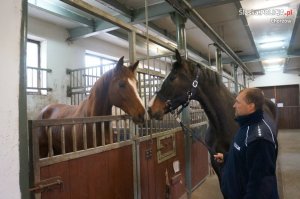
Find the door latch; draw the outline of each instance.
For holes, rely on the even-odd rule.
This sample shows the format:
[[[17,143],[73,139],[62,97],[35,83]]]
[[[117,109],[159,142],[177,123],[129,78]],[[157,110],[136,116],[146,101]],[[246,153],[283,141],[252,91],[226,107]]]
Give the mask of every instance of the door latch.
[[[41,192],[48,191],[54,189],[60,188],[62,191],[63,187],[63,181],[61,177],[59,176],[57,176],[55,177],[43,180],[39,181],[41,182],[36,183],[34,187],[29,189],[30,192]]]

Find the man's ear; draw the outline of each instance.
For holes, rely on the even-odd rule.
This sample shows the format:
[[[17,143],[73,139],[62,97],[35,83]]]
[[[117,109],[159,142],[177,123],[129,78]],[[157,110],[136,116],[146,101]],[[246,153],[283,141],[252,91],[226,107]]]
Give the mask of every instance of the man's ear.
[[[249,111],[251,112],[255,112],[256,108],[254,103],[249,103],[251,104],[248,104]]]

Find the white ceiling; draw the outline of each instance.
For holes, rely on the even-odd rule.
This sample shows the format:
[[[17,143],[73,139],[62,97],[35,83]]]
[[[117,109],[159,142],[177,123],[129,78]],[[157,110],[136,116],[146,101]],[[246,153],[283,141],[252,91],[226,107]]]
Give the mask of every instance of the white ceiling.
[[[195,0],[189,1],[193,7],[225,42],[246,64],[249,70],[255,74],[264,74],[264,66],[268,66],[273,65],[265,61],[272,57],[277,58],[283,58],[275,65],[284,65],[283,72],[292,73],[300,74],[300,45],[299,8],[300,0],[283,0],[279,1],[265,0],[245,0],[241,1],[227,0],[220,1],[214,0],[199,1]],[[100,19],[61,2],[57,0],[31,0],[29,6],[29,15],[35,17],[60,25],[70,30],[70,34],[76,28],[78,29],[90,26],[92,19],[100,24],[103,23]],[[99,8],[112,15],[126,20],[132,24],[139,23],[141,28],[146,26],[142,23],[146,20],[141,20],[140,16],[144,16],[145,8],[145,1],[135,0],[84,0],[88,3]],[[176,36],[176,27],[169,14],[175,10],[167,3],[161,0],[147,0],[148,4],[149,26],[155,35],[174,41]],[[208,45],[214,42],[201,30],[189,20],[185,23],[188,48],[193,52],[198,54],[208,61],[208,57],[214,58],[215,48],[211,46],[208,51]],[[107,31],[103,31],[96,32],[93,36],[108,40],[109,35],[114,35],[111,40],[122,33],[122,31],[107,29]],[[278,11],[279,15],[271,15],[267,14],[260,16],[256,13],[247,16],[243,14],[241,16],[242,11],[265,11],[268,10],[273,12]],[[282,41],[282,45],[278,47],[267,49],[261,48],[261,44],[271,41]],[[289,20],[292,22],[287,24],[279,23],[271,23],[271,19],[280,19]],[[223,53],[224,66],[229,70],[230,60],[227,55]],[[144,42],[136,42],[143,45],[139,48],[143,48]],[[67,14],[63,13],[64,9]],[[288,16],[283,14],[291,14]]]

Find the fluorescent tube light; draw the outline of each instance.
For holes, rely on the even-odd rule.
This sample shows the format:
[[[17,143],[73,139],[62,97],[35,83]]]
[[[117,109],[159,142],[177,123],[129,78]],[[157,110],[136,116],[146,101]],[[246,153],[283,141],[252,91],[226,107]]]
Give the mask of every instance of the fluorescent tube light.
[[[282,41],[275,41],[271,42],[261,43],[259,44],[261,48],[267,49],[272,48],[284,47],[284,42]]]
[[[264,60],[263,63],[270,64],[274,64],[279,63],[283,61],[283,58],[274,58],[272,59]]]
[[[283,65],[273,65],[269,66],[264,66],[264,68],[266,72],[270,72],[281,71],[283,69]]]

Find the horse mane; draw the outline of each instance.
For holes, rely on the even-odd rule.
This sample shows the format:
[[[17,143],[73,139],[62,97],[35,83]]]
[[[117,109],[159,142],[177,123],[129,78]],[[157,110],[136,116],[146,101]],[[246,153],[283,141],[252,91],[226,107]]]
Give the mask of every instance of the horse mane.
[[[112,109],[111,111],[112,106],[109,102],[108,97],[108,92],[109,86],[113,77],[114,77],[114,68],[105,73],[96,81],[94,85],[91,89],[90,94],[86,100],[87,104],[89,104],[87,112],[87,116],[92,116],[99,115],[97,116],[106,115],[111,115],[112,111]]]
[[[226,87],[221,78],[219,74],[215,71],[201,65],[194,66],[191,63],[191,72],[194,74],[199,73],[199,81],[198,88],[200,89],[195,100],[199,101],[210,121],[210,126],[209,131],[213,131],[215,133],[208,135],[206,142],[213,147],[213,142],[211,141],[215,139],[214,135],[215,136],[220,136],[224,139],[230,141],[233,135],[237,128],[237,125],[234,121],[234,110],[232,107],[234,103],[235,97],[233,93]],[[220,148],[216,150],[222,151],[225,149],[221,150]],[[226,148],[229,147],[229,143],[228,146],[226,144]],[[199,69],[194,69],[197,67]]]
[[[110,81],[112,78],[114,74],[114,68],[101,75],[101,76],[95,83],[90,92],[89,99],[95,95],[97,94],[98,95],[102,95],[103,97],[103,93],[106,92],[107,92],[109,85]],[[101,90],[101,93],[97,93],[96,90]]]
[[[218,86],[224,85],[222,81],[221,80],[220,75],[215,71],[203,66],[200,66],[201,74],[200,72],[201,76],[199,77],[204,79],[202,80],[207,80],[213,82],[211,83],[215,83]]]

